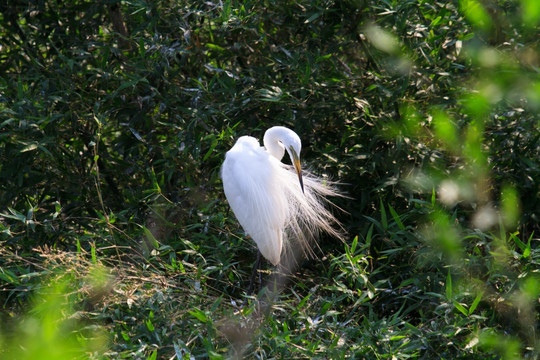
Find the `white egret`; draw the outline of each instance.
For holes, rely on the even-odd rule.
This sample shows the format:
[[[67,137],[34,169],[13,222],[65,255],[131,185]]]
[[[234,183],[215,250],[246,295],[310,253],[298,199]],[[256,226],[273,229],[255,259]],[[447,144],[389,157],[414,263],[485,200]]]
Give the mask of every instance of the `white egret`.
[[[325,185],[321,179],[307,172],[303,176],[300,162],[301,142],[298,135],[287,127],[277,126],[267,129],[263,141],[265,147],[261,147],[257,138],[242,135],[227,153],[221,171],[225,194],[234,213],[244,230],[255,242],[261,254],[274,265],[279,265],[283,251],[292,246],[308,255],[313,254],[312,246],[321,230],[335,236],[339,236],[339,223],[325,206],[327,202],[326,196],[340,196],[331,186]],[[281,161],[286,150],[293,165],[285,165]]]

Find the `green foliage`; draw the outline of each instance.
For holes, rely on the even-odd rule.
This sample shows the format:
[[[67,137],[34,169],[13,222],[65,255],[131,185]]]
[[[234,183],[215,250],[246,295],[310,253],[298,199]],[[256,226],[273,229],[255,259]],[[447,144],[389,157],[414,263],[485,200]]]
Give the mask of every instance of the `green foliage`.
[[[10,0],[0,3],[0,301],[1,357],[37,358],[38,353],[49,358],[224,358],[245,356],[262,358],[531,359],[539,357],[540,167],[540,93],[538,33],[540,7],[535,0],[430,2],[426,1],[301,0],[297,1],[139,1],[71,2]],[[278,124],[292,127],[303,140],[302,162],[313,171],[338,181],[350,198],[336,199],[347,234],[342,240],[320,238],[321,259],[306,261],[288,276],[265,273],[264,279],[281,279],[279,293],[244,299],[254,253],[224,199],[218,174],[223,157],[238,136],[249,134],[261,138],[266,128]]]
[[[5,330],[9,329],[0,340],[3,350],[3,357],[15,359],[53,359],[93,358],[98,354],[103,353],[107,346],[108,338],[104,328],[94,321],[90,321],[86,313],[76,309],[77,297],[81,292],[74,291],[76,282],[82,280],[66,274],[67,275],[54,275],[44,286],[40,286],[30,301],[31,306],[24,317],[17,317],[13,314],[7,314],[3,320],[2,328]],[[107,287],[107,274],[103,268],[95,267],[90,271],[85,280],[86,291],[91,297],[97,295]]]

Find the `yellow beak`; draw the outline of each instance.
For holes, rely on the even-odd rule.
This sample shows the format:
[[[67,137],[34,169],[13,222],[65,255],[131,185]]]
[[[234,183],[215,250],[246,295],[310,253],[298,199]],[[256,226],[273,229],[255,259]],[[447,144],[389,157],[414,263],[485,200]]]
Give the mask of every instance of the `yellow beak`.
[[[304,189],[303,182],[301,166],[299,155],[296,152],[292,146],[290,148],[290,152],[292,155],[292,162],[298,176],[301,188],[303,193],[304,193]]]

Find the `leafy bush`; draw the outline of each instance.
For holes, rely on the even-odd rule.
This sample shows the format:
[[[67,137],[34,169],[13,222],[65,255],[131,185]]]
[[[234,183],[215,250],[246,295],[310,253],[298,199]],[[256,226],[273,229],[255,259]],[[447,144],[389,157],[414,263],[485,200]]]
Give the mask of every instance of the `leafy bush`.
[[[539,355],[538,337],[540,173],[538,43],[539,5],[534,1],[315,1],[242,1],[68,2],[11,0],[0,4],[0,268],[3,333],[18,329],[18,335],[0,337],[9,346],[4,355],[24,349],[22,358],[35,354],[23,334],[29,321],[41,328],[67,323],[49,339],[82,357],[190,358],[194,357],[377,358],[533,359]],[[335,199],[347,234],[341,241],[322,237],[320,259],[304,262],[297,272],[276,278],[283,284],[268,308],[263,298],[244,297],[255,247],[244,237],[224,198],[218,172],[224,156],[237,137],[248,134],[261,138],[266,128],[279,124],[293,128],[303,139],[303,163],[315,172],[337,181],[350,198]],[[97,265],[106,267],[106,285],[88,292],[84,281]],[[36,305],[63,313],[53,319],[36,313]],[[100,333],[87,329],[106,329],[111,340],[107,347]],[[85,321],[69,322],[78,313]]]

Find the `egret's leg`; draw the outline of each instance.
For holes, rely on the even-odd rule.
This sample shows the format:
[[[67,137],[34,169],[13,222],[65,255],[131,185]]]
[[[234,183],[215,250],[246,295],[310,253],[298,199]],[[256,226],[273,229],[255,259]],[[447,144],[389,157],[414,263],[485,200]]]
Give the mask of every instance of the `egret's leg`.
[[[248,296],[251,295],[253,288],[254,279],[257,272],[258,272],[259,278],[259,287],[262,282],[262,279],[260,271],[259,271],[261,267],[261,254],[259,250],[257,250],[257,254],[256,261],[253,268],[247,293]]]
[[[259,286],[259,290],[261,289],[262,285],[262,277],[263,261],[261,257],[263,255],[259,252],[261,251],[258,251],[258,268]]]

